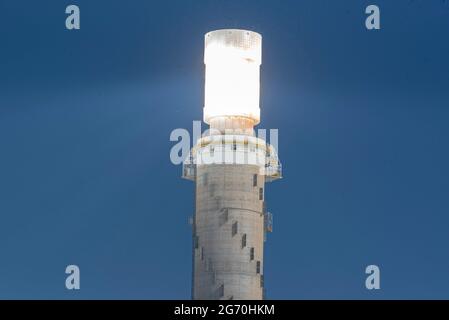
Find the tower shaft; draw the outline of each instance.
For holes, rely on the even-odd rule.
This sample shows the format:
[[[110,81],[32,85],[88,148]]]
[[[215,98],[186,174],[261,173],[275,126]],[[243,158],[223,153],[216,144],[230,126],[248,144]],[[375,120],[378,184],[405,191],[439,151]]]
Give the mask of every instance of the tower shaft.
[[[199,166],[197,170],[195,227],[194,236],[194,299],[263,299],[263,256],[264,234],[264,203],[263,194],[265,178],[259,174],[259,167],[252,165],[224,165],[207,165]]]

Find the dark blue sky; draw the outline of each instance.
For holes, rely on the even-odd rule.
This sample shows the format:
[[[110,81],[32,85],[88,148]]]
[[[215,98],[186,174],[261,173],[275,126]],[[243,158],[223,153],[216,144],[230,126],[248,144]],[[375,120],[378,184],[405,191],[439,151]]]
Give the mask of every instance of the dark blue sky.
[[[203,93],[203,34],[217,28],[247,28],[263,34],[261,128],[278,128],[284,178],[267,186],[267,204],[274,217],[274,231],[266,241],[265,272],[267,298],[282,299],[327,298],[449,298],[449,2],[441,0],[375,1],[110,1],[0,1],[0,298],[103,298],[190,299],[191,267],[191,233],[188,218],[193,212],[193,183],[180,179],[181,167],[170,164],[170,132],[176,128],[191,128],[193,120],[202,119]],[[365,6],[377,3],[381,10],[381,31],[367,31],[364,26]],[[81,7],[81,31],[65,30],[65,7],[73,2]],[[64,269],[70,263],[81,267],[81,291],[66,291]],[[364,288],[366,265],[375,264],[381,268],[381,289],[373,292]]]

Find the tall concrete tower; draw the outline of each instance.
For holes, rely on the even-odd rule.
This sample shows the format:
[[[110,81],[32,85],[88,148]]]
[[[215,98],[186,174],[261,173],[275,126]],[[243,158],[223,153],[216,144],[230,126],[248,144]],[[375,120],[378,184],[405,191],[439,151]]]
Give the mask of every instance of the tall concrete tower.
[[[264,281],[263,252],[266,233],[271,231],[272,219],[266,208],[264,193],[265,183],[281,177],[281,167],[275,148],[254,133],[254,126],[260,122],[259,96],[259,74],[260,70],[262,37],[259,33],[243,30],[228,29],[212,31],[206,34],[204,60],[206,66],[204,120],[210,127],[195,144],[184,164],[182,177],[195,181],[195,213],[192,219],[193,235],[193,266],[192,299],[264,299]]]

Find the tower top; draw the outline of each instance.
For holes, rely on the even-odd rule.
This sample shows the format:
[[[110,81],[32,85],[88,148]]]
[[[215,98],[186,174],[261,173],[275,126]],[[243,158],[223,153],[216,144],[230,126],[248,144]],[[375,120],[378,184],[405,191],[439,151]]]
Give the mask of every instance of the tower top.
[[[209,124],[218,121],[223,124],[226,119],[239,119],[253,126],[260,122],[259,96],[260,92],[260,69],[262,54],[262,36],[258,33],[252,31],[236,29],[222,29],[209,32],[205,34],[205,43],[204,62],[206,66],[204,121]]]

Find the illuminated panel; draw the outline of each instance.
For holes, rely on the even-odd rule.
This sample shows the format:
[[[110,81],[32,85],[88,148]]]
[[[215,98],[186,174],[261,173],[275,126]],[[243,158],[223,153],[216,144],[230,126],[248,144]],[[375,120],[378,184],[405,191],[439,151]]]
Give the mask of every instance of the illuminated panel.
[[[204,61],[206,66],[205,85],[205,93],[204,122],[210,123],[211,118],[227,116],[238,116],[253,119],[256,125],[260,120],[259,98],[260,84],[259,76],[260,72],[261,56],[261,46],[262,38],[260,34],[244,30],[226,29],[209,32],[205,36],[205,48]]]

